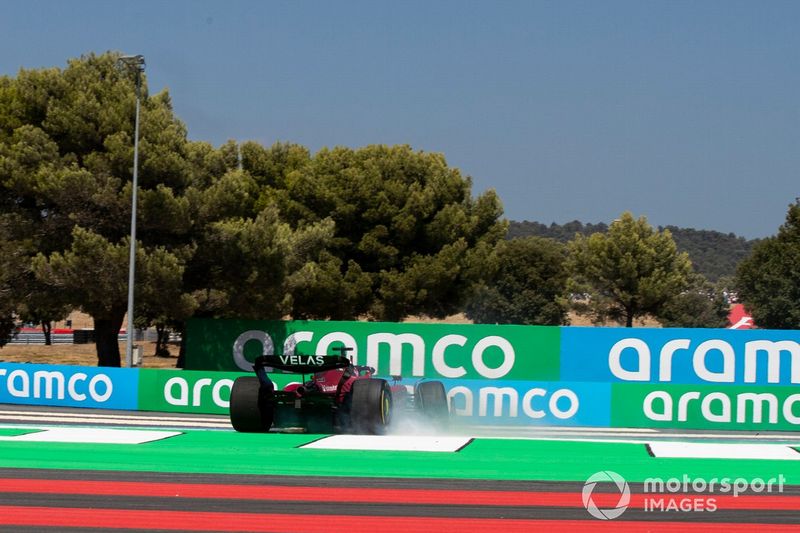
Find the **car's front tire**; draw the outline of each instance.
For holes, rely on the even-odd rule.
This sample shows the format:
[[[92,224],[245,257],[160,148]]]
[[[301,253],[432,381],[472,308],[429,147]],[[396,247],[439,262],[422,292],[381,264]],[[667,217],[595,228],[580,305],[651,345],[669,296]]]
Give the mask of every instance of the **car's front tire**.
[[[446,428],[449,422],[449,414],[448,401],[444,386],[441,381],[425,381],[418,384],[415,393],[415,403],[422,414],[435,425],[437,429],[442,429]]]

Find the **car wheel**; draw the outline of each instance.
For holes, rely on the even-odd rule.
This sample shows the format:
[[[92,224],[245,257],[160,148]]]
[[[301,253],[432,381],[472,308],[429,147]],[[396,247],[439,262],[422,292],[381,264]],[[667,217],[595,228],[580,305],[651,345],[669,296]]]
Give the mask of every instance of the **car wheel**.
[[[240,377],[235,380],[231,390],[229,411],[231,423],[235,430],[241,432],[267,432],[272,425],[274,416],[274,406],[270,400],[271,392],[266,387],[262,387],[257,377]]]
[[[351,431],[355,433],[366,434],[381,434],[385,433],[391,421],[392,409],[392,395],[389,385],[384,379],[358,379],[353,383],[350,413]]]
[[[416,397],[415,402],[422,414],[434,423],[437,427],[441,428],[446,427],[449,421],[449,413],[447,396],[443,384],[439,381],[424,381],[417,386],[415,393]]]

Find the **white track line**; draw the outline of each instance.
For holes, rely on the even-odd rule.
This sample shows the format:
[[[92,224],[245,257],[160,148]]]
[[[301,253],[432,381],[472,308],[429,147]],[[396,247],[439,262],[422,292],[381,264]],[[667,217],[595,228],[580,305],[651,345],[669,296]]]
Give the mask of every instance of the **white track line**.
[[[716,459],[750,459],[773,460],[800,460],[800,453],[786,445],[770,444],[729,443],[650,442],[649,446],[654,457],[663,458],[693,458]]]
[[[454,452],[466,446],[472,439],[465,437],[437,436],[396,436],[388,435],[384,436],[368,435],[334,435],[300,446],[305,449],[391,451]]]
[[[623,439],[630,438],[637,442],[686,440],[691,441],[702,440],[768,442],[790,443],[794,445],[800,445],[800,434],[795,432],[763,433],[753,431],[740,433],[728,432],[723,433],[710,431],[682,432],[670,432],[651,429],[633,428],[563,428],[511,426],[464,426],[453,427],[450,434],[471,435],[482,438],[493,438],[569,440],[590,440],[596,437],[608,437],[609,441],[616,437]]]
[[[15,436],[0,436],[0,441],[29,442],[85,443],[100,444],[143,444],[179,435],[182,433],[173,431],[116,429],[104,428],[58,427],[56,428],[40,428],[41,431]]]
[[[0,410],[0,415],[18,415],[22,414],[26,415],[47,417],[52,416],[84,418],[109,419],[115,419],[119,418],[148,420],[153,418],[157,418],[161,420],[192,420],[208,422],[219,422],[221,417],[188,417],[177,414],[173,416],[166,416],[150,417],[138,415],[117,414],[83,413],[70,413],[55,411],[22,411]]]
[[[219,421],[215,423],[205,422],[197,422],[190,419],[176,419],[164,420],[157,418],[136,419],[132,418],[105,418],[101,420],[90,417],[68,417],[51,415],[46,417],[38,416],[17,415],[13,416],[0,415],[0,420],[32,422],[63,423],[100,424],[132,425],[141,426],[174,427],[222,428],[227,429],[231,429],[230,423],[226,421]]]

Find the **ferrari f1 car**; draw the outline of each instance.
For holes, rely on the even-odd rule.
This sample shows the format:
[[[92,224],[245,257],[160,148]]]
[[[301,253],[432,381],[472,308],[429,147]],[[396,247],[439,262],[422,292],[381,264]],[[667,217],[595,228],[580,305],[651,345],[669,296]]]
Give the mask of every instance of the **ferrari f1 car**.
[[[372,367],[354,365],[349,358],[342,355],[288,355],[284,356],[259,356],[254,363],[255,377],[238,377],[232,387],[230,399],[230,420],[235,430],[242,432],[268,432],[271,428],[316,433],[331,433],[381,434],[387,431],[395,414],[417,412],[430,424],[438,428],[446,425],[449,418],[448,402],[443,384],[438,381],[421,381],[414,385],[412,394],[402,383],[400,376],[392,376],[392,386],[384,379],[374,377],[375,371]],[[303,382],[289,385],[278,391],[269,377],[269,372],[303,374]]]

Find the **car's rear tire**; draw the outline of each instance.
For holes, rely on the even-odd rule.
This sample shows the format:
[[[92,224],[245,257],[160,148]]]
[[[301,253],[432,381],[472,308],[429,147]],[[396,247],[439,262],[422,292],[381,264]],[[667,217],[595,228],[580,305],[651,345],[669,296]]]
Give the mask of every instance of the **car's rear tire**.
[[[439,428],[443,428],[447,426],[449,422],[449,414],[448,401],[444,386],[441,381],[425,381],[418,384],[415,393],[416,394],[415,403],[422,414]]]
[[[240,377],[235,380],[231,390],[229,411],[231,423],[235,430],[241,432],[267,432],[272,425],[274,417],[274,406],[270,400],[271,392],[261,385],[257,377]]]
[[[386,432],[391,421],[392,409],[392,397],[391,390],[386,380],[369,378],[367,379],[359,379],[353,382],[350,412],[350,429],[352,433],[380,435]]]

